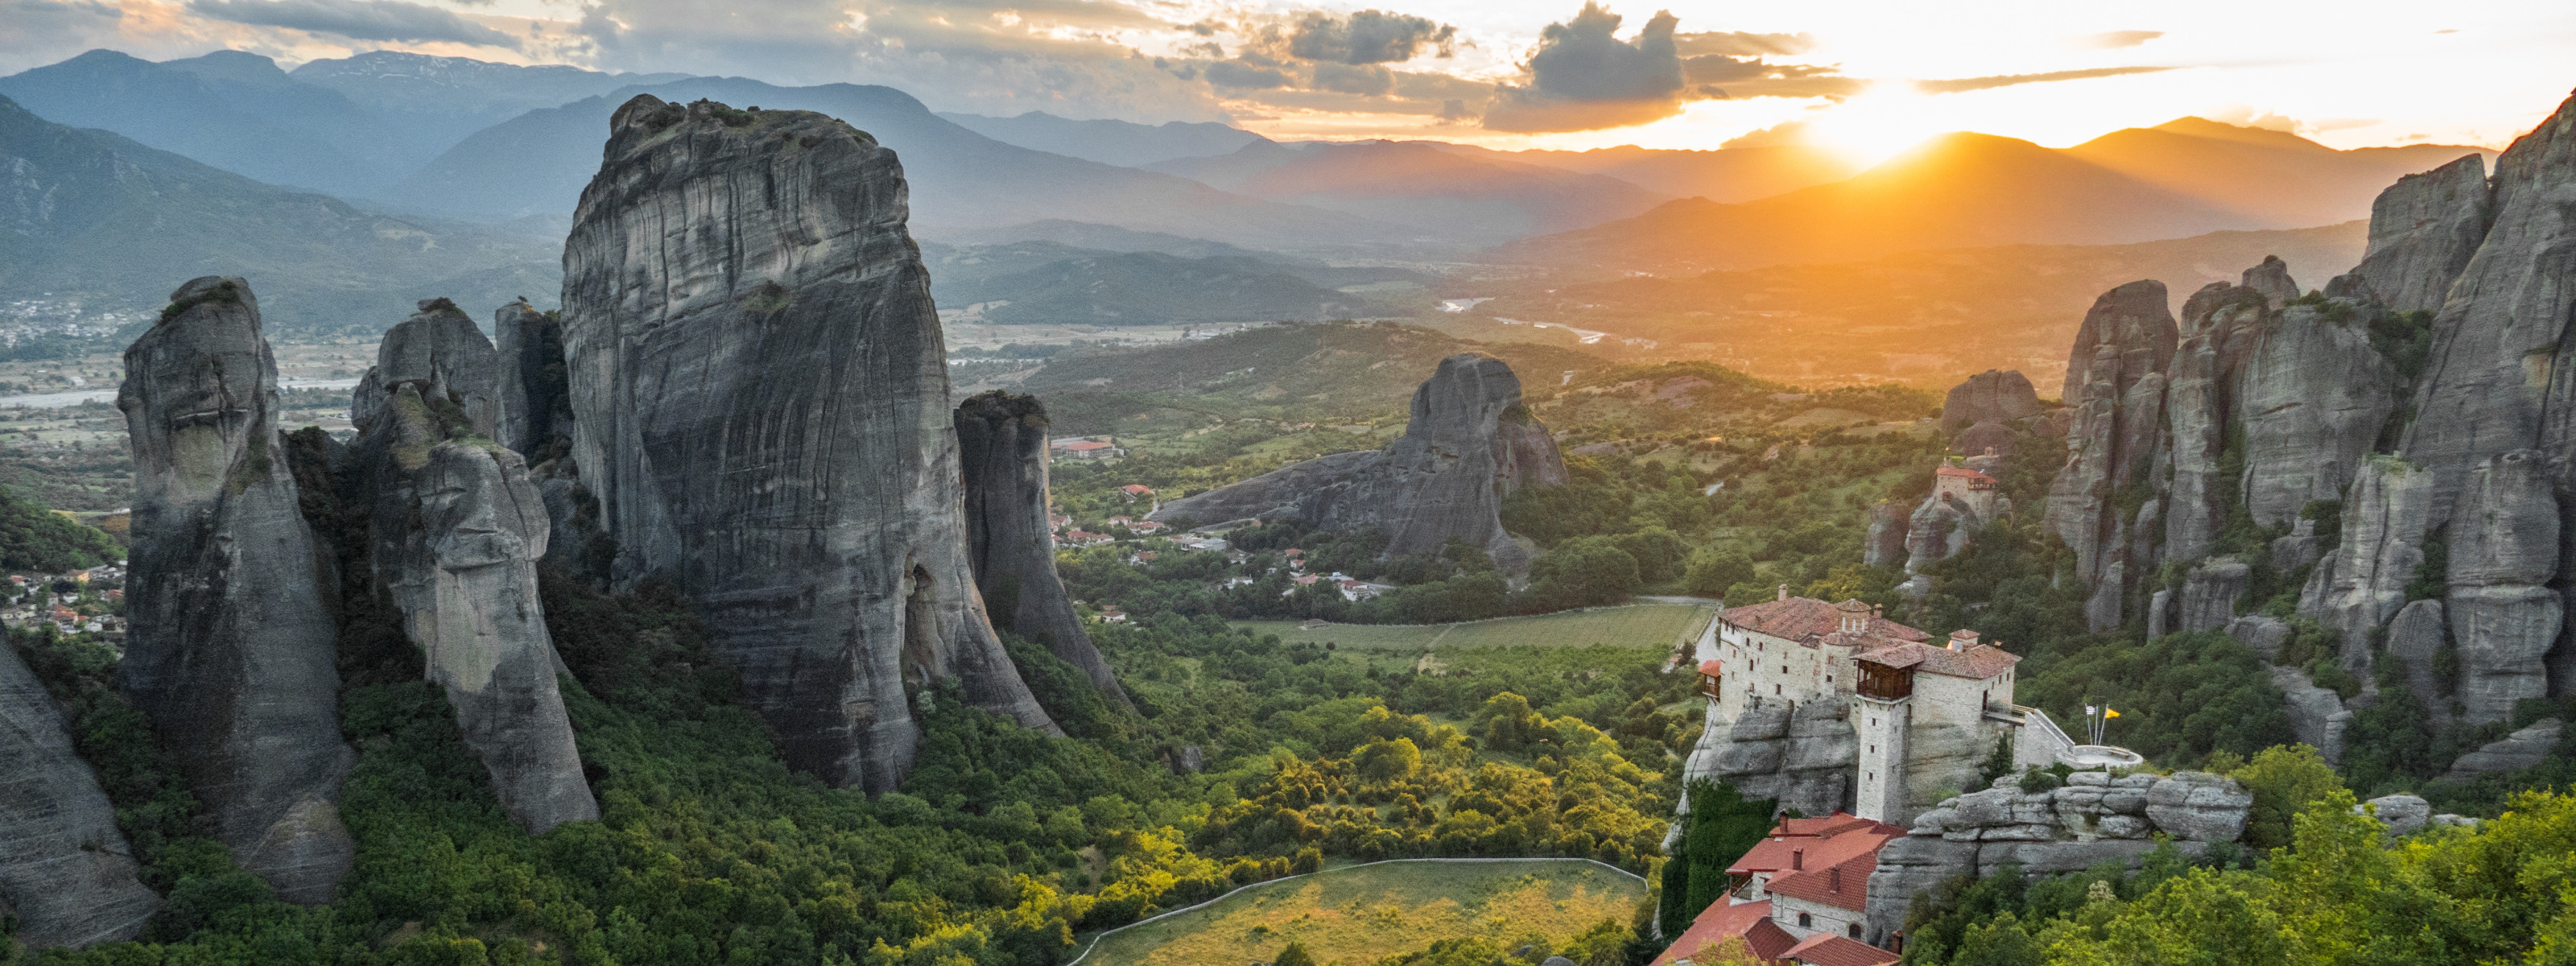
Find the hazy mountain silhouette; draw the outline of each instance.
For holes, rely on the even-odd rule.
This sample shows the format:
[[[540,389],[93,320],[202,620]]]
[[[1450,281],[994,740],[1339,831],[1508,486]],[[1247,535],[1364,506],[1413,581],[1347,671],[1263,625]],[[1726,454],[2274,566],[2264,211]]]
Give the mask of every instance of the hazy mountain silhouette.
[[[598,165],[608,119],[617,106],[640,92],[679,102],[708,98],[742,107],[812,110],[846,121],[899,152],[909,184],[912,222],[927,229],[996,227],[1052,218],[1091,222],[1267,247],[1362,243],[1395,237],[1399,230],[1352,216],[1236,196],[1181,178],[1006,145],[937,117],[911,95],[883,86],[840,84],[791,88],[738,78],[695,78],[672,83],[630,88],[558,107],[532,111],[470,136],[390,192],[392,200],[413,208],[470,217],[503,218],[571,211]]]
[[[484,309],[521,294],[549,304],[560,288],[559,243],[544,235],[367,213],[331,197],[268,185],[103,131],[76,129],[47,121],[0,97],[0,170],[10,171],[13,204],[0,205],[0,298],[82,294],[143,308],[156,307],[181,281],[208,274],[244,275],[252,284],[271,328],[312,332],[382,329],[406,317],[418,299],[445,295]]]
[[[1419,142],[1447,151],[1471,157],[1544,166],[1617,178],[1650,190],[1677,197],[1701,197],[1727,203],[1748,201],[1849,178],[1859,170],[1830,151],[1806,146],[1782,146],[1704,150],[1659,150],[1627,145],[1576,152],[1539,150],[1503,151],[1439,142]]]
[[[2065,153],[2158,186],[2180,192],[2256,219],[2266,227],[2312,226],[2368,216],[2371,200],[2400,176],[2437,167],[2470,152],[2493,157],[2496,152],[2469,147],[2434,145],[2336,150],[2288,133],[2230,125],[2195,117],[2185,117],[2149,128],[2122,129],[2067,149]]]
[[[1174,159],[1228,154],[1252,142],[1265,140],[1259,135],[1217,122],[1169,122],[1156,126],[1116,120],[1073,120],[1042,112],[1029,112],[1006,118],[973,114],[941,112],[936,115],[994,140],[1026,148],[1122,166],[1141,166]]]
[[[1596,224],[1646,211],[1667,196],[1618,179],[1529,164],[1462,155],[1419,142],[1378,141],[1288,144],[1260,141],[1227,155],[1162,162],[1147,169],[1188,177],[1220,189],[1277,202],[1310,206],[1407,226],[1425,237],[1485,243]]]

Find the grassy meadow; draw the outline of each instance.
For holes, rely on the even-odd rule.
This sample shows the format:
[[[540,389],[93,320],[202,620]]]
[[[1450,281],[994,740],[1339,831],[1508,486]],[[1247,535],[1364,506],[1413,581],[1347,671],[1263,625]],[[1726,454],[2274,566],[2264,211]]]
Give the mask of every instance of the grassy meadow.
[[[1652,603],[1612,607],[1600,607],[1533,616],[1519,616],[1450,624],[1400,625],[1327,624],[1302,630],[1298,621],[1239,621],[1235,625],[1256,634],[1276,634],[1285,642],[1333,643],[1336,647],[1380,651],[1421,652],[1435,647],[1498,647],[1521,646],[1576,647],[1606,644],[1619,647],[1670,646],[1700,633],[1714,613],[1707,605]]]
[[[1626,923],[1647,890],[1636,878],[1589,862],[1531,860],[1471,863],[1393,862],[1342,868],[1243,890],[1204,908],[1107,935],[1081,962],[1081,966],[1171,966],[1272,961],[1290,941],[1302,943],[1319,964],[1363,964],[1450,938],[1482,937],[1508,946],[1536,936],[1560,943],[1606,918]]]

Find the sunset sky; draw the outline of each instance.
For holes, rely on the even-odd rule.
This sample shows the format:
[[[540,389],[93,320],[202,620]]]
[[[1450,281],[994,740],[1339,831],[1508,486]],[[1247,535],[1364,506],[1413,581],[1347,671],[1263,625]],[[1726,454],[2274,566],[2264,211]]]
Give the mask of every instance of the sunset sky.
[[[2457,3],[2176,1],[2156,5],[1838,0],[1767,4],[1585,5],[1565,0],[1411,0],[1383,7],[1163,0],[606,0],[497,0],[433,3],[374,0],[0,0],[0,73],[22,71],[102,46],[157,60],[234,47],[294,63],[374,48],[625,71],[740,75],[789,85],[844,81],[896,85],[939,109],[1006,115],[1034,109],[1079,118],[1228,121],[1280,139],[1433,138],[1507,147],[1707,148],[1801,137],[1873,161],[1936,132],[1971,129],[2059,146],[2188,114],[2293,131],[2337,147],[2433,142],[2500,146],[2547,114],[2576,86],[2576,5],[2557,0]]]

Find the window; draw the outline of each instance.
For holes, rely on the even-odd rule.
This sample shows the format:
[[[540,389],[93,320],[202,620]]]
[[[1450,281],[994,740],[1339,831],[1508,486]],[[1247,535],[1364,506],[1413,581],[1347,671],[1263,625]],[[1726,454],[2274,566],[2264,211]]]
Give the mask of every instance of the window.
[[[1800,912],[1797,917],[1797,925],[1803,928],[1812,927],[1812,918],[1811,914],[1804,912]]]
[[[1869,753],[1874,754],[1876,753],[1876,749],[1874,744],[1868,746]]]
[[[1854,940],[1860,940],[1862,937],[1862,926],[1858,922],[1854,922],[1847,925],[1847,936]]]
[[[1781,685],[1775,684],[1775,696],[1782,695]]]

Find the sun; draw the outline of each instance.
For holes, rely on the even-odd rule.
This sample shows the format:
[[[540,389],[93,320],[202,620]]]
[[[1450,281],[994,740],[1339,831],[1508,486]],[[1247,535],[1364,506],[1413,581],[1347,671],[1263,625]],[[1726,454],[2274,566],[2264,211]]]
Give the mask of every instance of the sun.
[[[1813,145],[1835,152],[1860,169],[1873,166],[1934,136],[1957,128],[1937,103],[1937,99],[1920,93],[1906,81],[1881,81],[1864,93],[1822,110],[1806,122],[1802,138]]]

